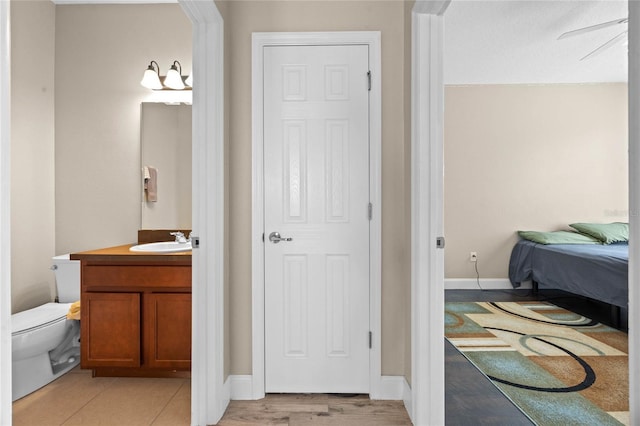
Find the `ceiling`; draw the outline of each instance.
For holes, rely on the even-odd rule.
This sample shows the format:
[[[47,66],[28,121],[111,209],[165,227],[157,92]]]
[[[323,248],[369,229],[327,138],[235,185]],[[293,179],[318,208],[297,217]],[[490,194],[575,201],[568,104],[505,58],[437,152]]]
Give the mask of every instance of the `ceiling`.
[[[626,17],[628,13],[626,1],[609,0],[605,1],[557,1],[553,0],[519,1],[453,0],[445,14],[445,48],[444,75],[446,84],[528,84],[627,82],[627,46],[620,43],[594,57],[580,61],[582,57],[614,37],[626,28],[626,24],[607,28],[558,41],[558,35],[568,31],[604,22]]]
[[[619,25],[558,41],[558,36],[565,32],[604,22],[626,17],[628,13],[626,0],[605,0],[595,1],[573,0],[452,0],[445,14],[445,40],[444,73],[445,84],[530,84],[627,82],[627,65],[626,46],[620,43],[597,56],[581,61],[580,59],[621,32],[627,25]],[[178,0],[51,0],[57,4],[138,3],[172,3]]]

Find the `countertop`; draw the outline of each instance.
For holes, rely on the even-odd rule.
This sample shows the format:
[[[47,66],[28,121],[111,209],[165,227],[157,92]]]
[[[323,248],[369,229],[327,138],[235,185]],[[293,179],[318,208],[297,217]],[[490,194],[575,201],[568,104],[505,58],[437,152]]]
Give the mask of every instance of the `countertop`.
[[[69,259],[90,262],[121,264],[143,264],[166,263],[185,265],[186,264],[191,265],[191,251],[167,253],[133,252],[128,249],[137,244],[126,244],[118,246],[80,252],[71,254]]]

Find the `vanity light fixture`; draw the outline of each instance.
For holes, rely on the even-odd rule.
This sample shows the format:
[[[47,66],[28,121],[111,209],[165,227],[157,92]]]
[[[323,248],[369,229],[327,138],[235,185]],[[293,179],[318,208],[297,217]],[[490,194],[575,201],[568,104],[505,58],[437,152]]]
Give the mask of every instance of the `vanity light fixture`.
[[[182,80],[181,71],[181,65],[179,61],[175,60],[172,65],[165,78],[164,83],[165,86],[175,90],[183,90],[185,87],[184,81]]]
[[[152,90],[191,90],[191,75],[187,77],[181,75],[182,71],[180,62],[176,60],[173,63],[166,76],[161,76],[159,66],[156,61],[152,60],[144,74],[141,85]]]
[[[160,79],[159,72],[159,67],[156,61],[151,61],[147,69],[144,73],[143,78],[141,81],[141,85],[147,88],[155,90],[162,90],[163,86]]]

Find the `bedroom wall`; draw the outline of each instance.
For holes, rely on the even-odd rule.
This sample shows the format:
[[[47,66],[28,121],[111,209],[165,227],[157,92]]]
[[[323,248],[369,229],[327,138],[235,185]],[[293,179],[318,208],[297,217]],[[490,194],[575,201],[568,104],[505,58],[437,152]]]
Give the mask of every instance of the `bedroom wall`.
[[[11,0],[11,6],[11,196],[11,272],[12,313],[19,312],[53,300],[55,296],[54,278],[50,267],[55,245],[54,186],[54,75],[55,6],[49,1],[21,1]]]
[[[478,252],[478,268],[481,278],[507,278],[510,252],[517,239],[516,230],[533,230],[548,231],[564,229],[572,222],[611,222],[628,220],[627,111],[627,84],[566,85],[516,85],[450,86],[445,89],[445,231],[446,238],[445,278],[476,278],[474,266],[469,260],[469,251]]]

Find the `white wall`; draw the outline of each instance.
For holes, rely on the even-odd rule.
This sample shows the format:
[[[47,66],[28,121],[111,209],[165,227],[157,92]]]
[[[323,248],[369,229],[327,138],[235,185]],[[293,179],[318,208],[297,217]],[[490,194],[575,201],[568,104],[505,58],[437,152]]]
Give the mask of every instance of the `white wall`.
[[[445,274],[446,278],[475,278],[474,264],[468,261],[470,250],[478,253],[478,265],[481,278],[507,278],[509,257],[513,246],[518,240],[516,230],[550,231],[564,229],[572,222],[608,222],[628,220],[628,169],[627,84],[574,85],[499,85],[446,87],[445,94],[445,233],[447,240]]]
[[[11,125],[12,129],[11,148],[11,177],[12,313],[18,312],[53,300],[55,293],[53,272],[49,269],[54,251],[55,238],[54,229],[54,68],[55,6],[49,1],[11,1],[12,78]]]
[[[61,253],[85,250],[135,242],[140,224],[140,104],[154,95],[139,84],[142,74],[151,60],[157,60],[163,76],[173,60],[180,60],[185,74],[191,71],[191,24],[177,3],[157,5],[60,5],[56,7],[55,105],[56,169],[56,252]]]

